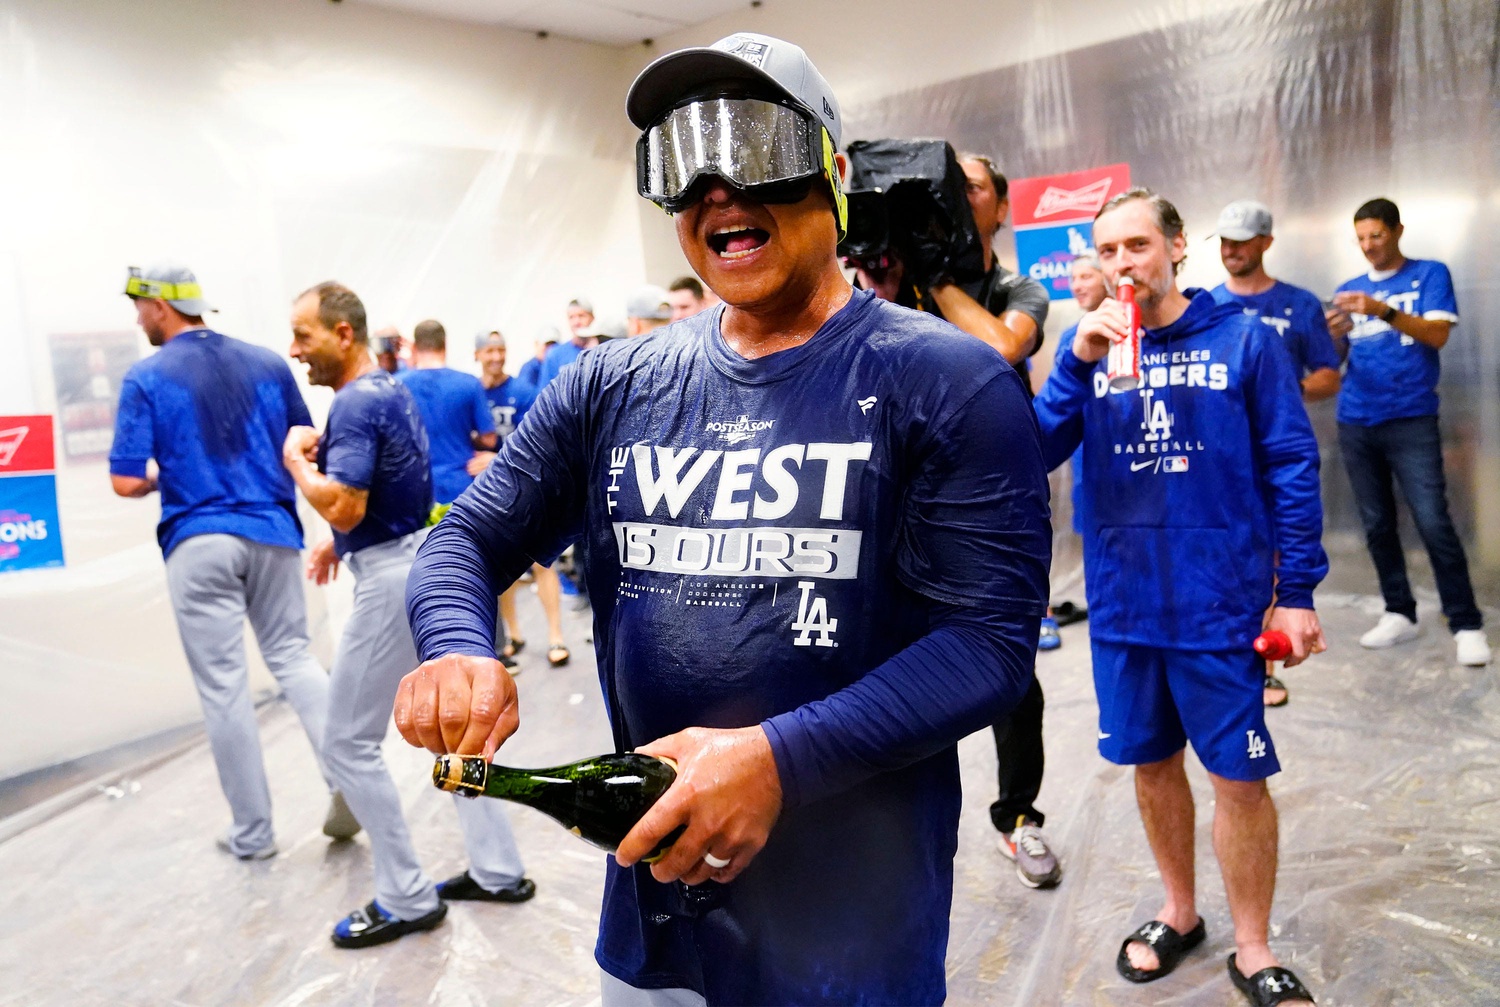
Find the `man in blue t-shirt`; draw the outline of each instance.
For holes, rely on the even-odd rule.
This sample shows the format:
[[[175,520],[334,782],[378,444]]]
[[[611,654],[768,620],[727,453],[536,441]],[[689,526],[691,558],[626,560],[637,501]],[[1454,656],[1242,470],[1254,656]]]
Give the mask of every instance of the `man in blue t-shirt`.
[[[1225,282],[1210,292],[1218,303],[1238,305],[1251,316],[1275,330],[1292,356],[1305,402],[1321,401],[1337,394],[1340,387],[1340,352],[1332,340],[1321,302],[1313,293],[1271,277],[1264,268],[1263,258],[1273,241],[1273,217],[1267,206],[1252,200],[1240,200],[1226,206],[1219,216],[1215,234],[1219,237],[1221,260],[1229,275]]]
[[[519,378],[508,375],[505,369],[507,355],[505,342],[499,331],[477,335],[475,357],[481,368],[481,379],[493,416],[500,443],[513,434],[536,398],[535,390]],[[570,652],[564,641],[560,609],[560,583],[558,574],[548,566],[533,563],[532,571],[538,597],[548,624],[549,644],[546,656],[551,667],[561,667],[570,661]],[[513,584],[500,595],[500,611],[506,640],[501,659],[511,661],[524,648],[526,640],[515,632],[519,626],[515,606],[520,584]],[[470,474],[476,477],[494,460],[495,452],[483,451],[476,454],[469,467]]]
[[[1318,446],[1300,398],[1290,354],[1267,326],[1200,290],[1179,291],[1175,274],[1187,252],[1181,217],[1171,203],[1146,189],[1132,189],[1106,202],[1094,221],[1093,239],[1110,287],[1126,275],[1134,280],[1143,331],[1138,389],[1112,389],[1103,361],[1110,345],[1129,335],[1125,308],[1110,298],[1084,317],[1035,402],[1048,465],[1060,464],[1082,443],[1087,500],[1084,541],[1100,754],[1112,763],[1135,766],[1135,787],[1147,837],[1163,881],[1165,901],[1154,919],[1130,933],[1118,952],[1116,970],[1133,983],[1161,979],[1206,936],[1196,908],[1193,797],[1185,770],[1184,749],[1190,741],[1215,790],[1215,845],[1235,926],[1236,952],[1228,961],[1235,986],[1260,990],[1253,1002],[1313,1003],[1268,947],[1277,847],[1277,813],[1265,781],[1280,768],[1266,725],[1262,694],[1264,667],[1251,645],[1265,623],[1292,638],[1292,666],[1325,647],[1312,593],[1324,575]]]
[[[1397,204],[1379,197],[1363,204],[1354,215],[1355,232],[1371,270],[1342,284],[1335,296],[1337,329],[1348,332],[1350,350],[1338,414],[1341,449],[1354,491],[1387,610],[1378,623],[1359,640],[1363,647],[1378,649],[1405,642],[1418,636],[1417,609],[1408,578],[1397,523],[1392,480],[1398,481],[1429,555],[1444,614],[1455,640],[1458,662],[1470,666],[1485,666],[1492,658],[1471,583],[1465,553],[1448,511],[1438,415],[1439,355],[1459,317],[1450,272],[1441,262],[1405,258],[1398,245],[1403,231]]]
[[[416,400],[428,438],[433,493],[436,504],[450,503],[472,483],[470,468],[479,451],[493,451],[497,441],[495,420],[484,385],[475,376],[446,367],[446,331],[437,320],[426,320],[417,324],[413,333],[413,366],[397,375]]]
[[[492,753],[517,727],[514,685],[494,658],[488,602],[495,588],[580,534],[588,544],[599,671],[617,747],[673,759],[678,778],[608,859],[598,945],[603,1004],[941,1003],[960,802],[956,741],[996,720],[1027,692],[1045,597],[1049,541],[1046,480],[1022,381],[996,353],[942,321],[850,290],[835,255],[845,218],[836,98],[799,47],[767,36],[742,34],[655,61],[633,84],[626,109],[642,131],[640,190],[671,212],[688,263],[727,304],[642,338],[611,342],[583,356],[543,391],[525,422],[422,546],[407,603],[425,664],[402,684],[396,720],[405,738],[435,750]],[[747,156],[760,129],[783,138],[775,163]],[[685,830],[656,865],[640,859],[679,825]],[[432,703],[468,711],[467,723],[435,719]]]
[[[471,866],[466,872],[435,886],[416,860],[397,791],[380,754],[397,684],[418,663],[409,628],[399,616],[411,562],[424,535],[432,500],[426,435],[416,402],[405,386],[375,364],[370,354],[364,306],[353,290],[329,281],[300,294],[293,306],[291,356],[308,366],[310,382],[336,391],[322,436],[309,425],[295,426],[286,434],[281,461],[306,498],[333,529],[333,537],[313,549],[307,575],[321,586],[334,577],[342,560],[356,576],[353,607],[341,637],[330,680],[327,727],[323,746],[328,768],[371,840],[376,898],[337,923],[331,938],[336,946],[362,949],[439,925],[452,899],[521,903],[533,896],[500,801],[455,801]]]
[[[328,677],[311,655],[300,576],[302,537],[292,482],[280,464],[280,446],[289,428],[309,423],[309,414],[287,364],[270,351],[209,330],[202,317],[209,310],[194,274],[183,267],[166,265],[144,271],[132,269],[126,285],[142,329],[159,352],[132,366],[123,381],[109,466],[114,492],[136,499],[159,491],[162,513],[157,535],[166,561],[169,591],[184,648],[200,696],[206,732],[234,824],[218,845],[242,860],[263,860],[276,854],[271,803],[245,661],[242,627],[249,618],[265,663],[298,716],[316,752],[320,752],[328,699]],[[336,794],[323,830],[332,838],[348,839],[360,828]]]
[[[1210,292],[1218,303],[1237,305],[1247,314],[1275,330],[1292,357],[1305,403],[1324,400],[1337,394],[1340,386],[1340,352],[1332,340],[1321,302],[1311,292],[1268,276],[1262,260],[1273,241],[1273,217],[1267,206],[1252,200],[1240,200],[1227,205],[1219,216],[1215,232],[1220,240],[1221,260],[1229,275],[1227,281]],[[1280,678],[1272,674],[1272,663],[1268,661],[1263,693],[1265,705],[1282,706],[1288,701],[1288,691]]]
[[[571,334],[570,341],[556,343],[548,348],[535,384],[538,393],[558,375],[564,367],[576,361],[583,352],[598,345],[600,341],[592,305],[589,301],[576,297],[567,305],[567,318]]]

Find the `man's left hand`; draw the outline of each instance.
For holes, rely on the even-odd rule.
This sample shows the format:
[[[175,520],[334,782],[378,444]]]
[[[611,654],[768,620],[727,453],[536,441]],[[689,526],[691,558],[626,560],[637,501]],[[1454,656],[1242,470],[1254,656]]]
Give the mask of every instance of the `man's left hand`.
[[[497,456],[497,452],[489,451],[479,451],[472,455],[466,465],[466,470],[470,476],[476,478],[485,471]]]
[[[1278,630],[1286,634],[1292,643],[1293,654],[1284,661],[1284,667],[1293,667],[1305,661],[1310,656],[1327,650],[1326,641],[1317,615],[1312,609],[1274,607],[1266,624],[1266,630]]]
[[[681,824],[687,827],[661,860],[652,866],[653,877],[662,883],[680,880],[691,885],[712,879],[724,884],[740,874],[763,847],[782,808],[782,791],[778,772],[768,738],[760,726],[729,730],[691,728],[639,748],[640,753],[671,759],[678,767],[676,781],[620,843],[615,859],[627,868],[649,853],[661,839]],[[706,854],[729,863],[717,869],[705,860]]]
[[[1387,310],[1388,305],[1364,293],[1355,291],[1344,291],[1336,294],[1333,299],[1335,306],[1346,312],[1352,312],[1372,317],[1378,317]]]

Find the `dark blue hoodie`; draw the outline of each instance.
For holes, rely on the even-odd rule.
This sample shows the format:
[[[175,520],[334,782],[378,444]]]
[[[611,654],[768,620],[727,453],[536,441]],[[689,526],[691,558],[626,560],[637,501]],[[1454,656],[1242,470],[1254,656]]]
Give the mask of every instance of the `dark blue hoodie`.
[[[1098,640],[1163,648],[1221,650],[1250,646],[1273,595],[1273,557],[1277,603],[1283,607],[1312,608],[1312,592],[1328,571],[1322,544],[1318,446],[1303,405],[1293,362],[1273,332],[1235,306],[1218,305],[1207,292],[1190,288],[1188,310],[1165,329],[1144,331],[1141,390],[1109,393],[1103,363],[1085,363],[1065,349],[1035,403],[1049,469],[1063,462],[1084,441],[1084,482],[1090,502],[1083,534],[1091,635]]]

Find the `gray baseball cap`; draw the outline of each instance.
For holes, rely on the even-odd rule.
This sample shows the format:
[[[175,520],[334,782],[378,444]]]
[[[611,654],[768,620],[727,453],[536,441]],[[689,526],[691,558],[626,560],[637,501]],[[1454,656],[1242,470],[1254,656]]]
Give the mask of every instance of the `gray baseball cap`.
[[[743,31],[726,37],[707,47],[687,48],[663,55],[646,67],[632,84],[626,101],[627,113],[636,127],[644,130],[694,88],[717,80],[740,80],[772,86],[828,129],[836,148],[841,143],[841,117],[837,99],[829,85],[800,46],[769,36]]]
[[[671,318],[671,308],[666,290],[658,286],[647,284],[634,289],[626,300],[626,317],[653,320],[667,320]]]
[[[125,292],[127,296],[164,300],[183,315],[197,318],[217,310],[202,297],[201,288],[194,273],[186,267],[175,263],[161,263],[144,269],[129,266]]]
[[[505,341],[503,335],[498,331],[482,331],[475,334],[475,347],[476,351],[482,350],[486,348],[492,343],[496,343],[501,345],[505,345]]]
[[[1256,236],[1272,234],[1273,220],[1271,212],[1264,204],[1253,200],[1239,200],[1228,205],[1220,213],[1213,236],[1224,238],[1234,241],[1245,241]]]

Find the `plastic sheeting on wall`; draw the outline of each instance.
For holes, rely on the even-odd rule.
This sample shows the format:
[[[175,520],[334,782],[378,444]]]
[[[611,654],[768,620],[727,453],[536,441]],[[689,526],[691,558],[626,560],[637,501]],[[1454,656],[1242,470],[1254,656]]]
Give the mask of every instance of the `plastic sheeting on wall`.
[[[335,277],[362,294],[373,327],[438,318],[449,330],[451,365],[472,368],[472,334],[497,327],[507,334],[513,371],[532,353],[532,336],[543,322],[562,326],[569,298],[591,296],[603,317],[623,317],[623,298],[642,278],[630,128],[623,112],[625,55],[619,50],[365,8],[290,1],[170,0],[143,8],[110,0],[12,0],[0,9],[0,103],[6,110],[0,169],[0,414],[59,412],[53,336],[133,330],[131,304],[121,295],[126,267],[175,258],[195,268],[209,300],[222,310],[208,321],[222,332],[287,352],[289,301],[315,282]],[[0,742],[0,778],[194,719],[198,707],[178,641],[153,530],[159,503],[114,498],[103,461],[60,454],[59,495],[67,541],[67,569],[0,576],[0,706],[12,712]],[[324,659],[347,585],[309,593]],[[327,389],[306,390],[315,418],[327,408]],[[100,401],[118,397],[117,376]],[[310,542],[328,533],[309,524]]]
[[[1443,353],[1442,416],[1452,511],[1479,579],[1500,583],[1500,310],[1500,47],[1500,10],[1493,2],[1424,2],[1420,0],[1280,0],[1176,24],[1144,24],[1130,37],[845,107],[844,137],[941,136],[959,147],[991,152],[1009,177],[1027,177],[1129,161],[1133,181],[1164,193],[1183,212],[1191,245],[1182,284],[1212,286],[1223,280],[1216,241],[1205,241],[1220,208],[1238,198],[1262,199],[1276,214],[1276,242],[1265,258],[1270,273],[1328,298],[1340,282],[1368,268],[1353,239],[1352,211],[1368,198],[1385,195],[1399,203],[1407,230],[1401,248],[1410,257],[1440,259],[1452,269],[1462,318]],[[1330,541],[1364,564],[1359,522],[1337,447],[1332,402],[1311,408],[1324,450],[1324,496]],[[1066,38],[1071,14],[1067,3],[1036,7],[1033,16]],[[1054,335],[1077,318],[1076,308],[1058,303],[1047,328]],[[1417,550],[1421,543],[1408,525],[1403,540]]]

